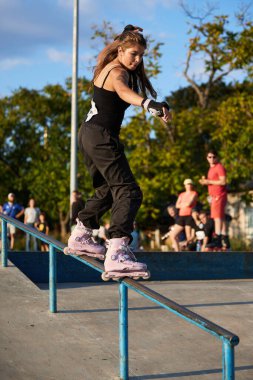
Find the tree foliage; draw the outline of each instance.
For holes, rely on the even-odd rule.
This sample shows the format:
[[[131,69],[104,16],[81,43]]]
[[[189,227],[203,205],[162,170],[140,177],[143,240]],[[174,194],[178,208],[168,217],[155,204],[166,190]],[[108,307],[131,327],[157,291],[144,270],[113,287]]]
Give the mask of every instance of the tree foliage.
[[[68,220],[69,200],[69,177],[71,105],[71,87],[68,80],[65,88],[59,85],[48,85],[41,91],[29,90],[21,88],[11,96],[0,100],[0,120],[2,127],[0,137],[0,161],[2,177],[1,186],[2,203],[9,190],[20,194],[19,201],[26,205],[29,197],[32,196],[36,198],[38,206],[45,210],[52,221],[59,221],[62,228],[62,234],[64,234]],[[87,93],[87,81],[79,80],[79,108],[80,116],[87,112],[89,105]],[[78,173],[82,187],[85,191],[90,192],[91,186],[88,174],[81,162],[80,157],[80,169]]]
[[[220,153],[225,166],[230,169],[228,172],[228,177],[230,184],[231,190],[241,189],[248,181],[252,180],[253,166],[253,95],[253,86],[251,86],[252,92],[250,96],[248,93],[239,93],[235,96],[229,98],[221,104],[215,113],[217,127],[212,136],[214,142],[220,146]]]
[[[189,33],[194,35],[189,39],[189,43],[184,75],[187,80],[197,94],[200,107],[205,108],[208,106],[210,93],[214,85],[222,80],[230,73],[235,70],[241,69],[246,71],[250,77],[252,77],[253,51],[253,22],[245,20],[245,16],[239,13],[236,18],[240,21],[237,31],[231,30],[229,17],[225,15],[215,16],[212,21],[204,22],[201,18],[198,23],[194,23]],[[204,84],[199,85],[193,76],[189,75],[189,70],[191,66],[192,57],[198,57],[204,62],[204,71],[207,77]]]

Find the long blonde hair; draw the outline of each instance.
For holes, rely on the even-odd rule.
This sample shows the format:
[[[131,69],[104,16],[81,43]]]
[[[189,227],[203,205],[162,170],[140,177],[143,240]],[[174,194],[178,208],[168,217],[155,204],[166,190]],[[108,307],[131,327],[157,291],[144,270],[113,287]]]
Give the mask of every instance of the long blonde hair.
[[[147,45],[146,41],[142,34],[135,31],[124,31],[123,33],[117,36],[113,42],[109,44],[102,50],[98,56],[97,60],[97,64],[95,68],[92,82],[94,82],[97,78],[105,66],[114,60],[118,55],[118,48],[120,47],[124,50],[135,45],[140,45],[146,49]],[[132,77],[132,81],[134,84],[134,90],[138,92],[140,90],[143,95],[147,97],[147,90],[151,95],[152,97],[156,98],[157,94],[147,76],[146,75],[143,61],[137,66],[136,70],[129,72]]]

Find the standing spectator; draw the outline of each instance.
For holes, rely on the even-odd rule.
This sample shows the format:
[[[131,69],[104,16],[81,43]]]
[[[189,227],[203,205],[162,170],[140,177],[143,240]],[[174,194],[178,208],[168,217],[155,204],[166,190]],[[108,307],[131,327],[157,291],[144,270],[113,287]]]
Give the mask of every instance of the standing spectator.
[[[129,246],[133,251],[137,251],[140,250],[141,241],[140,238],[140,233],[138,228],[137,223],[138,222],[134,221],[133,226],[133,230],[131,234],[132,238],[132,240]]]
[[[3,213],[15,219],[19,219],[24,213],[24,207],[15,202],[15,194],[13,193],[9,193],[8,196],[8,202],[4,203],[3,208]],[[10,249],[13,250],[14,248],[15,238],[16,228],[15,226],[11,224],[7,224],[7,228],[8,234],[10,238]]]
[[[191,217],[192,210],[196,205],[198,194],[193,188],[193,183],[191,179],[184,180],[185,192],[180,193],[175,207],[179,209],[179,217],[172,231],[171,232],[170,237],[172,241],[172,246],[174,247],[175,251],[179,251],[179,246],[177,237],[181,231],[185,230],[187,243],[191,241],[191,231],[192,215]]]
[[[215,232],[216,236],[214,242],[216,248],[222,248],[222,240],[228,241],[226,228],[225,217],[225,208],[227,200],[226,173],[226,171],[222,164],[219,162],[217,152],[213,149],[209,149],[207,155],[207,159],[210,167],[208,172],[207,179],[203,176],[199,181],[200,184],[204,186],[208,186],[208,192],[210,197],[211,203],[211,218],[213,218],[215,223]]]
[[[45,212],[41,212],[39,216],[39,220],[35,225],[35,226],[38,230],[39,231],[47,235],[49,234],[49,228],[48,224],[46,220]],[[42,241],[41,242],[40,247],[41,251],[47,251],[48,249],[48,245]]]
[[[82,199],[81,193],[77,190],[75,190],[72,192],[71,207],[71,227],[71,231],[73,230],[77,223],[76,220],[78,217],[78,215],[79,211],[83,210],[85,206],[85,202]]]
[[[25,209],[24,214],[24,224],[25,224],[30,227],[35,227],[35,222],[36,224],[39,220],[40,209],[36,207],[35,206],[35,202],[34,198],[31,198],[28,203],[28,207]],[[34,241],[33,242],[33,247],[34,251],[37,251],[38,247],[37,246],[37,241],[35,237],[27,233],[26,236],[26,251],[29,252],[30,250],[30,240]]]

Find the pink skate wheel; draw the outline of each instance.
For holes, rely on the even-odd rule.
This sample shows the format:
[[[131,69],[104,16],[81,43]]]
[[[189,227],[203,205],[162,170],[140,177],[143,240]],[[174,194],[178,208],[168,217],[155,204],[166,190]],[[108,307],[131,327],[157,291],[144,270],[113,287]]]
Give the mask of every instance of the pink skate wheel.
[[[69,253],[69,248],[67,247],[65,247],[63,251],[65,255],[68,255]]]
[[[150,271],[147,271],[147,275],[143,276],[143,280],[144,278],[145,280],[150,278],[151,274]]]
[[[103,272],[101,276],[102,280],[105,281],[109,281],[110,279],[110,277],[107,277],[107,273],[105,272]]]

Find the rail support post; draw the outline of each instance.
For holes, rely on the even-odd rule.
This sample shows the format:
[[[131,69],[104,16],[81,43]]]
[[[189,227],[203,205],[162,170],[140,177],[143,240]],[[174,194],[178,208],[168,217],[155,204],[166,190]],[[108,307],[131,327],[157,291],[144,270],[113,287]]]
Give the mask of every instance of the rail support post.
[[[129,380],[128,369],[128,289],[123,282],[120,282],[119,287],[119,331],[120,365],[120,380]]]
[[[7,223],[6,221],[2,219],[2,229],[1,234],[2,244],[1,253],[2,263],[2,267],[7,267],[8,265],[8,245],[7,228]]]
[[[49,247],[49,306],[50,312],[55,313],[57,312],[57,299],[56,280],[56,251],[54,247],[50,244]]]
[[[234,347],[231,343],[227,341],[223,341],[223,380],[233,380],[235,379],[234,370]]]

